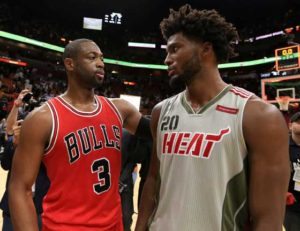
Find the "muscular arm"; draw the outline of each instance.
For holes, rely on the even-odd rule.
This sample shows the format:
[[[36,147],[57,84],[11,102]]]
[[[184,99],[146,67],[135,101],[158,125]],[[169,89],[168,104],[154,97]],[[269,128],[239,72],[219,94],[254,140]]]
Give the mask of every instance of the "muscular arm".
[[[288,132],[287,126],[280,112],[273,106],[265,103],[257,99],[250,99],[245,108],[243,128],[246,142],[249,152],[250,179],[249,194],[249,205],[252,230],[259,231],[281,231],[283,222],[285,207],[285,199],[288,186],[289,175]]]
[[[149,172],[143,190],[141,199],[141,203],[139,209],[139,213],[135,231],[143,231],[147,230],[149,220],[155,209],[157,205],[157,197],[159,190],[160,185],[159,184],[160,177],[159,176],[159,161],[157,155],[156,141],[157,139],[157,129],[158,121],[161,109],[161,105],[157,105],[153,110],[151,120],[151,130],[153,138],[153,146],[152,151],[151,162]]]
[[[135,134],[137,128],[140,120],[142,116],[141,114],[132,104],[125,100],[119,98],[118,98],[111,99],[112,102],[116,107],[119,111],[122,117],[123,121],[123,127],[127,129],[131,134]]]
[[[45,104],[39,109],[31,113],[25,120],[22,125],[19,144],[18,145],[14,156],[10,181],[9,186],[9,204],[11,216],[14,228],[15,231],[37,231],[38,229],[37,217],[33,201],[31,188],[36,178],[43,155],[45,146],[48,141],[50,136],[52,123],[49,110]]]
[[[135,135],[141,138],[149,139],[153,138],[151,137],[150,124],[150,120],[147,118],[141,115],[141,114],[132,104],[125,100],[116,98],[118,99],[112,99],[112,101],[118,109],[121,114],[123,121],[123,127],[127,129],[132,135]]]

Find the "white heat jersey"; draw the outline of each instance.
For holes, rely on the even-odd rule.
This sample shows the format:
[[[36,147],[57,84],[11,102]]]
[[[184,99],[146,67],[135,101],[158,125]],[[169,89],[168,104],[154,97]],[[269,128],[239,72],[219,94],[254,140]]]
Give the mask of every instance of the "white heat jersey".
[[[164,101],[161,112],[157,129],[157,152],[160,163],[160,170],[161,182],[159,196],[159,203],[150,226],[151,231],[235,231],[243,230],[248,221],[247,184],[247,152],[242,129],[242,123],[245,104],[253,94],[243,89],[229,85],[196,114],[186,100],[185,91]]]

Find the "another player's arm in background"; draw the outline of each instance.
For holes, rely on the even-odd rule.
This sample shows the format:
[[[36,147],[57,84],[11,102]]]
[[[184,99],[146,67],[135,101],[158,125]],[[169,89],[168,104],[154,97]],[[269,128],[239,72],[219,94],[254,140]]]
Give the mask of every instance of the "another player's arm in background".
[[[286,194],[288,188],[289,176],[290,172],[289,168],[288,139],[288,129],[283,117],[279,111],[275,106],[268,104],[257,98],[252,98],[246,105],[244,114],[243,127],[244,135],[249,155],[250,179],[249,192],[248,196],[249,200],[250,217],[251,225],[251,230],[258,231],[281,231],[284,218]]]
[[[51,133],[52,123],[51,115],[48,107],[44,105],[27,116],[22,125],[21,129],[20,140],[15,153],[13,161],[11,176],[9,184],[9,202],[10,212],[14,228],[15,231],[38,231],[38,226],[36,210],[33,202],[32,193],[32,186],[34,183],[40,167],[44,152],[44,149],[49,139]]]
[[[153,146],[152,151],[151,162],[149,171],[143,190],[141,199],[141,203],[139,209],[138,218],[136,226],[135,231],[144,231],[148,230],[148,226],[149,220],[152,217],[158,202],[157,200],[157,196],[159,192],[160,184],[159,168],[160,164],[157,155],[157,146],[156,148],[157,140],[157,130],[158,122],[161,110],[161,104],[157,104],[154,108],[152,112],[151,121],[151,130],[153,138]]]
[[[151,139],[151,134],[150,130],[149,119],[146,118],[142,116],[142,115],[132,104],[127,101],[123,99],[117,98],[113,98],[115,99],[111,99],[112,103],[116,106],[120,113],[122,117],[123,121],[123,127],[125,128],[132,134],[142,138],[146,138]]]
[[[18,124],[16,124],[18,118],[19,110],[19,106],[20,108],[23,104],[22,99],[30,91],[25,89],[21,91],[17,98],[14,102],[13,106],[7,117],[6,132],[7,138],[8,136],[8,142],[7,140],[1,163],[2,168],[6,170],[10,170],[11,168],[14,151],[13,143],[14,144],[16,144],[15,139],[20,136],[15,136],[14,131],[14,127],[18,126]]]
[[[7,118],[7,125],[6,129],[7,135],[13,135],[13,127],[15,124],[18,118],[19,111],[19,107],[23,106],[23,104],[22,100],[26,94],[30,92],[29,90],[25,89],[26,90],[22,90],[15,101],[14,102],[13,106]]]

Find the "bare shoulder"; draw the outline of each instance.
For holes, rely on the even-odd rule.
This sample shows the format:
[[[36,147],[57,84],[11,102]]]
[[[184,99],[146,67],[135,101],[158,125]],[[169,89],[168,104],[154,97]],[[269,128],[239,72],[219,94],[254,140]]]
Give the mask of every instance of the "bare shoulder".
[[[141,114],[134,105],[127,101],[123,99],[119,98],[115,98],[113,99],[109,99],[115,106],[118,110],[121,115],[123,122],[123,127],[127,129],[131,134],[135,134],[137,128],[142,115]]]
[[[123,119],[124,121],[128,115],[133,112],[138,110],[131,104],[131,103],[123,99],[119,98],[110,98],[109,100],[113,103],[120,113],[122,115]]]
[[[277,107],[273,105],[263,101],[263,100],[255,96],[251,97],[245,107],[243,119],[243,128],[246,141],[260,139],[265,140],[270,138],[276,135],[280,138],[286,137],[288,134],[288,128],[286,123],[282,114]]]
[[[43,134],[48,134],[50,135],[52,127],[52,118],[51,113],[49,107],[45,104],[38,108],[37,108],[28,114],[28,115],[25,119],[22,125],[22,130],[26,130],[26,132]]]
[[[108,100],[109,100],[116,106],[123,103],[124,103],[128,102],[124,100],[125,99],[117,98],[108,98]]]
[[[118,109],[121,108],[125,107],[125,109],[128,105],[132,105],[132,104],[128,102],[128,101],[121,98],[108,98],[108,100],[110,100]]]
[[[160,115],[163,103],[163,101],[155,105],[153,109],[152,108],[151,118],[151,122],[150,124],[153,138],[154,137],[156,137],[156,130],[157,128]]]
[[[31,112],[28,115],[25,120],[35,121],[36,120],[43,120],[40,122],[45,122],[50,121],[51,123],[52,116],[51,118],[51,113],[49,107],[45,104],[41,106],[37,108],[36,108]]]
[[[151,121],[158,121],[161,111],[163,103],[163,101],[160,102],[154,106],[153,110],[152,108]]]
[[[277,107],[271,104],[264,101],[256,96],[254,96],[250,98],[245,107],[244,116],[244,123],[255,123],[266,122],[270,123],[275,122],[279,120],[280,122],[284,123],[284,121],[283,117],[281,113]]]

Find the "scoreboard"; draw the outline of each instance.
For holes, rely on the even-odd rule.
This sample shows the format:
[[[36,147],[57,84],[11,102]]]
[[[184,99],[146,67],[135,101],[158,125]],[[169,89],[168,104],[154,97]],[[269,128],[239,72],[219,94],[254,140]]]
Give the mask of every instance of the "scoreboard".
[[[300,68],[300,45],[296,45],[294,46],[287,47],[283,48],[280,48],[275,50],[275,54],[276,64],[275,64],[277,72],[278,71],[283,71]]]

